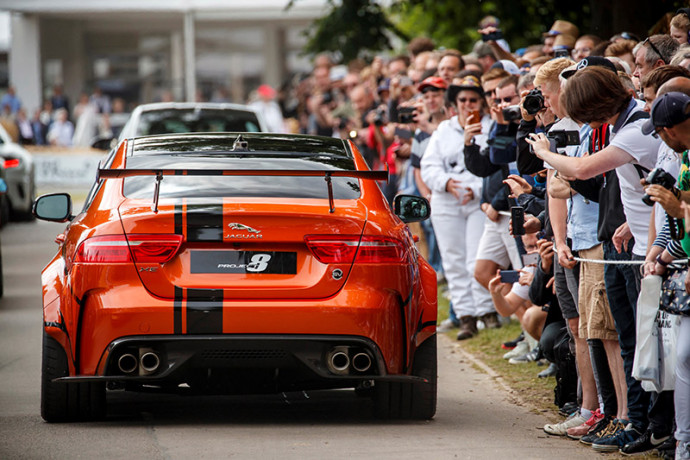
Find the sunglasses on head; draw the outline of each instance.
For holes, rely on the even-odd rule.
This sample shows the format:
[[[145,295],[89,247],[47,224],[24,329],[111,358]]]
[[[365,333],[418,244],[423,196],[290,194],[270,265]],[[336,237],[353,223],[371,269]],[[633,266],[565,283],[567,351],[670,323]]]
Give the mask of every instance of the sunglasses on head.
[[[666,58],[664,57],[658,49],[653,43],[650,39],[650,37],[648,37],[642,42],[642,46],[643,46],[647,43],[649,44],[652,49],[660,58],[666,65],[667,63]]]
[[[478,102],[480,100],[477,98],[469,98],[461,97],[457,99],[459,102],[463,103],[467,102],[474,103]]]

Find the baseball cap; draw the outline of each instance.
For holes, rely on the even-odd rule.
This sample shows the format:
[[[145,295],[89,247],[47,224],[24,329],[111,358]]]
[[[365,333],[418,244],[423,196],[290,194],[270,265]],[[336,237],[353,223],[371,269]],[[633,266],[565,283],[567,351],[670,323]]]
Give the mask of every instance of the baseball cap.
[[[643,134],[647,135],[651,134],[658,128],[662,127],[667,128],[672,127],[690,118],[690,96],[680,92],[670,92],[658,97],[654,102],[651,109],[651,117],[643,125],[641,129]]]
[[[579,70],[581,70],[591,66],[598,66],[604,68],[613,72],[617,73],[615,65],[608,59],[603,57],[597,56],[589,56],[581,60],[577,63],[563,70],[560,74],[561,78],[567,79]]]
[[[573,37],[579,36],[579,28],[572,23],[568,21],[562,20],[556,20],[551,27],[549,31],[543,34],[545,36],[555,36],[561,34],[567,34]]]
[[[500,68],[507,71],[512,75],[520,75],[521,71],[513,61],[507,60],[499,60],[490,67],[493,68]]]
[[[446,90],[448,85],[444,79],[440,77],[434,76],[430,76],[425,79],[419,84],[417,88],[419,92],[423,92],[427,88],[432,87],[441,90]]]
[[[271,99],[275,97],[276,96],[276,92],[271,86],[266,84],[261,84],[257,89],[257,94],[258,94],[263,97]]]

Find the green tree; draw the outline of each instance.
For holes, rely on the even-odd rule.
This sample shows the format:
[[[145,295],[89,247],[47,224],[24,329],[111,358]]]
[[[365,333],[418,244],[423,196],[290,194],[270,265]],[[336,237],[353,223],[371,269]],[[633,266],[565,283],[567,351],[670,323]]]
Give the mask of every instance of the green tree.
[[[583,2],[565,2],[561,0],[513,0],[509,2],[494,0],[470,0],[450,1],[428,0],[390,0],[384,3],[373,0],[327,0],[331,11],[324,17],[316,20],[308,34],[309,40],[304,52],[315,53],[326,51],[339,53],[345,62],[357,57],[367,57],[379,52],[393,49],[392,38],[396,36],[404,40],[416,36],[429,36],[439,45],[468,52],[479,37],[477,26],[481,18],[487,15],[497,16],[501,22],[501,28],[513,49],[540,43],[542,36],[556,19],[565,19],[577,25],[582,33],[590,33],[605,38],[622,31],[632,32],[642,37],[647,36],[659,20],[667,13],[673,13],[686,2],[678,0],[611,0],[604,2],[600,0],[590,0]],[[288,8],[295,2],[300,0],[290,0]]]
[[[339,55],[343,62],[347,62],[358,57],[370,57],[378,52],[393,49],[392,39],[395,35],[407,41],[407,35],[398,29],[396,25],[392,23],[383,7],[378,2],[366,0],[344,0],[337,2],[333,0],[328,0],[331,9],[327,15],[314,21],[311,28],[307,33],[308,41],[304,51],[315,54],[321,52],[328,51]],[[291,0],[287,7],[291,7],[296,0]]]

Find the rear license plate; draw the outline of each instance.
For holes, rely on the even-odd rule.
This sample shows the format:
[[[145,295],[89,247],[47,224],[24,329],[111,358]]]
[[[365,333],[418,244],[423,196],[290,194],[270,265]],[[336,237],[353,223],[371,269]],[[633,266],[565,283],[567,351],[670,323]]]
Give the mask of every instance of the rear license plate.
[[[296,274],[296,263],[297,257],[295,252],[227,251],[212,251],[199,250],[191,252],[190,265],[190,271],[195,274],[206,273],[247,274]]]

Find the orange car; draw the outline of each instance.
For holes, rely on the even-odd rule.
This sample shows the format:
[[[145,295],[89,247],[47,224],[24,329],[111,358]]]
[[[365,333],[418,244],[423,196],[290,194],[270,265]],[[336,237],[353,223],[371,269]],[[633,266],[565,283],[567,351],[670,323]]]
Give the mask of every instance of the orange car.
[[[105,416],[106,390],[155,391],[186,394],[230,394],[342,388],[365,390],[373,396],[375,412],[382,417],[432,418],[436,407],[436,274],[419,254],[405,222],[427,219],[430,209],[425,198],[398,195],[393,213],[375,181],[388,178],[386,172],[369,170],[360,152],[348,141],[322,137],[263,134],[216,133],[150,136],[124,140],[106,159],[80,213],[73,217],[69,194],[47,194],[35,200],[34,213],[40,219],[69,223],[58,239],[59,251],[42,272],[44,320],[41,414],[49,422],[95,419]]]

